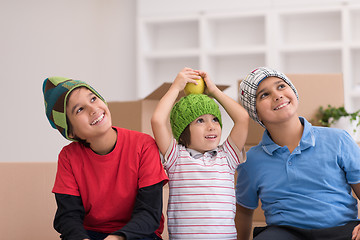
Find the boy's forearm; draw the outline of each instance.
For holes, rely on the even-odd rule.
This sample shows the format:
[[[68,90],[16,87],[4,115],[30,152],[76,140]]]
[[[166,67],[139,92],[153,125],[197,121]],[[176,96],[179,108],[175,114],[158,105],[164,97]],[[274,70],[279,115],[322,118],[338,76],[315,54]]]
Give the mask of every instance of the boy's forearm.
[[[242,124],[248,122],[249,117],[247,112],[240,104],[230,97],[218,89],[212,93],[213,97],[220,103],[229,115],[232,120],[233,120],[235,124],[238,123]]]
[[[219,90],[215,90],[217,91],[213,91],[213,95],[216,99],[224,108],[234,123],[234,125],[231,130],[229,136],[233,141],[239,150],[242,150],[246,142],[247,136],[248,134],[249,116],[247,112],[241,105],[231,98],[224,93]]]
[[[166,94],[162,97],[157,106],[155,110],[151,119],[151,125],[155,140],[162,155],[165,155],[167,148],[168,148],[172,138],[173,137],[171,128],[169,123],[170,113],[173,105],[177,98],[179,91],[171,87]]]
[[[161,121],[161,124],[167,122],[169,114],[170,114],[172,107],[174,104],[178,96],[179,92],[179,91],[175,89],[170,87],[170,88],[167,92],[160,100],[153,114],[153,119]]]
[[[153,119],[154,121],[161,120],[163,124],[167,122],[172,108],[179,94],[179,92],[184,90],[184,88],[188,82],[197,82],[193,79],[197,79],[201,77],[197,74],[197,72],[189,68],[185,68],[180,72],[179,72],[174,81],[171,85],[169,89],[166,93],[160,100],[157,106],[153,115]]]
[[[176,99],[178,94],[175,90],[171,89],[169,89],[167,93],[161,98],[158,104],[155,109],[151,119],[151,124],[155,139],[159,145],[159,140],[163,140],[158,138],[159,137],[164,138],[165,136],[166,135],[171,136],[171,129],[168,129],[168,123],[171,110],[174,103]],[[162,150],[164,149],[159,149]]]

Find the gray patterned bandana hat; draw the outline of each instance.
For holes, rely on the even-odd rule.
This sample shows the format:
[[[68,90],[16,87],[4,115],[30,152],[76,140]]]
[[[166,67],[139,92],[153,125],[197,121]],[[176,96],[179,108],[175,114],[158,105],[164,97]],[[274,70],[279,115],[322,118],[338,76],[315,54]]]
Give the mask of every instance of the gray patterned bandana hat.
[[[282,73],[276,70],[269,68],[265,67],[261,67],[252,71],[240,84],[239,95],[239,99],[242,105],[247,111],[250,117],[255,121],[265,128],[264,124],[259,120],[256,109],[256,92],[259,85],[261,81],[269,77],[277,77],[281,79],[291,87],[295,94],[298,100],[299,98],[297,91],[295,87],[291,82],[289,78]]]

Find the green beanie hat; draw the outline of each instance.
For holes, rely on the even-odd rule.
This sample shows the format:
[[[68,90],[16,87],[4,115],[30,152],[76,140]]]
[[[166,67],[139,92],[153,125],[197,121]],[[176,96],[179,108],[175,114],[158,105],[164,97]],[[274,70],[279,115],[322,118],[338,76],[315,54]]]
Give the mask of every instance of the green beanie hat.
[[[50,77],[45,79],[43,83],[43,91],[46,115],[52,127],[56,129],[68,140],[75,141],[74,139],[69,138],[68,133],[68,128],[66,114],[66,110],[67,98],[71,91],[79,87],[86,87],[96,95],[103,101],[106,102],[98,92],[90,86],[84,82],[77,80],[73,80],[68,78],[60,77]]]
[[[206,114],[210,114],[218,118],[221,127],[222,127],[221,114],[218,104],[211,98],[204,94],[190,94],[180,99],[174,106],[171,111],[170,116],[170,121],[173,134],[174,138],[178,141],[180,136],[186,127],[193,121],[197,118],[201,116]]]

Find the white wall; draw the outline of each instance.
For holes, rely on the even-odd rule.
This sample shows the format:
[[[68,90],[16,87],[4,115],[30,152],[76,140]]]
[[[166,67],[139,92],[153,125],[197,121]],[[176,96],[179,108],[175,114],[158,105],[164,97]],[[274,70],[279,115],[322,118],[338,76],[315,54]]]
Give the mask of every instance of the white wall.
[[[0,161],[57,161],[57,156],[63,145],[68,143],[58,132],[50,127],[45,115],[42,91],[42,84],[44,79],[50,76],[63,76],[86,81],[96,88],[108,101],[117,100],[133,100],[135,95],[135,24],[136,2],[131,0],[0,0],[0,51],[1,111],[0,124],[1,128],[0,153]]]

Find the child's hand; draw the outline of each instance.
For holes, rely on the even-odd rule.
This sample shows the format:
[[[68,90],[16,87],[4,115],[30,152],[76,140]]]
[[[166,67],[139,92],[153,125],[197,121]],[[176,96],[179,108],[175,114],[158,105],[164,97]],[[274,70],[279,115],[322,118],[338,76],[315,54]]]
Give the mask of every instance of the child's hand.
[[[352,233],[352,240],[359,240],[360,238],[360,224],[358,225],[354,228],[354,229]]]
[[[125,237],[114,235],[109,235],[103,240],[125,240]]]
[[[200,79],[199,73],[196,71],[190,68],[184,68],[183,70],[179,72],[171,86],[172,88],[176,88],[179,92],[183,90],[184,90],[185,87],[187,83],[192,83],[197,84],[197,81],[194,79]]]
[[[207,73],[203,71],[197,71],[199,75],[203,78],[206,85],[205,92],[206,94],[210,96],[214,96],[214,92],[218,90],[217,86],[214,84]]]

